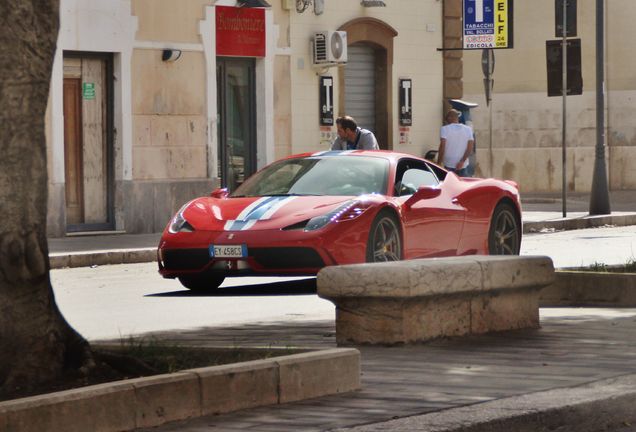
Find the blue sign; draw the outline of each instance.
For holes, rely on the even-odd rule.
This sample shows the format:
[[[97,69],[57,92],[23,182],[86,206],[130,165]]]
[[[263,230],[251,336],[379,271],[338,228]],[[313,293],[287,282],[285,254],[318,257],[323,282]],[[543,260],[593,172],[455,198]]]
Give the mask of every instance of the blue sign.
[[[463,0],[463,49],[512,48],[512,4],[513,0]]]
[[[465,0],[464,5],[464,34],[468,35],[494,34],[494,17],[493,4],[494,0]]]

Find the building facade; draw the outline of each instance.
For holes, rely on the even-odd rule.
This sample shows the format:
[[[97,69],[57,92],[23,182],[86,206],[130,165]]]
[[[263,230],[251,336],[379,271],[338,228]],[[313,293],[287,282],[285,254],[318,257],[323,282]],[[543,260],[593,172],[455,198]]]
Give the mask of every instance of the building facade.
[[[137,233],[160,232],[169,218],[182,204],[219,186],[233,189],[255,170],[289,154],[327,150],[336,135],[335,117],[352,114],[362,127],[373,130],[382,148],[420,155],[437,148],[439,128],[448,99],[459,98],[480,104],[471,113],[477,142],[476,175],[515,179],[523,192],[560,192],[562,183],[562,97],[547,97],[546,40],[555,40],[555,0],[515,1],[514,6],[514,49],[495,50],[494,88],[490,105],[485,102],[481,50],[461,51],[463,0],[342,0],[270,0],[271,7],[247,7],[233,0],[60,0],[61,25],[52,77],[47,120],[49,187],[48,236],[100,231]],[[636,69],[629,45],[623,41],[636,6],[628,0],[605,1],[605,126],[607,171],[610,189],[636,189],[636,123],[632,119],[636,89]],[[567,97],[566,184],[568,191],[585,192],[591,188],[596,146],[595,31],[595,0],[578,0],[577,36],[581,41],[583,93]]]
[[[52,77],[47,120],[49,187],[48,236],[97,231],[144,233],[161,231],[174,211],[191,198],[208,193],[216,187],[236,188],[250,173],[288,154],[327,150],[336,133],[334,118],[346,114],[359,118],[360,126],[374,130],[382,148],[420,154],[437,146],[442,104],[443,57],[438,50],[443,38],[442,2],[435,0],[402,0],[377,7],[377,2],[343,1],[272,0],[268,8],[242,6],[233,0],[111,0],[61,0],[60,11],[61,25]],[[316,33],[345,36],[345,47],[329,46],[328,61],[315,62]]]
[[[560,39],[555,33],[555,0],[518,1],[514,2],[514,49],[495,50],[494,90],[490,107],[486,104],[481,63],[481,50],[463,52],[463,98],[480,103],[472,114],[477,141],[477,175],[515,179],[523,192],[561,192],[563,172],[562,141],[562,97],[548,97],[546,53],[546,41]],[[605,1],[604,43],[605,53],[605,136],[608,183],[611,190],[636,189],[636,173],[632,168],[636,163],[636,123],[633,119],[636,96],[636,64],[629,44],[624,41],[636,12],[636,4],[628,0]],[[596,0],[577,0],[577,38],[581,39],[581,57],[583,88],[582,94],[568,96],[566,103],[566,153],[565,174],[567,192],[588,192],[591,188],[594,165],[596,140]]]

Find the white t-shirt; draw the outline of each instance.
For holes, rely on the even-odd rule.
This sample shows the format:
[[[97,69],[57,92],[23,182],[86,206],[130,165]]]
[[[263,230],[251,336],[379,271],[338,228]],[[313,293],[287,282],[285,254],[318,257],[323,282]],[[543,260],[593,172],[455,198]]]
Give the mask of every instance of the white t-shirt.
[[[468,141],[474,140],[473,132],[471,128],[461,123],[452,123],[441,127],[440,136],[441,138],[446,140],[444,151],[444,156],[443,165],[447,167],[455,168],[456,166],[462,158],[468,146]],[[467,159],[461,169],[468,167],[470,161]]]

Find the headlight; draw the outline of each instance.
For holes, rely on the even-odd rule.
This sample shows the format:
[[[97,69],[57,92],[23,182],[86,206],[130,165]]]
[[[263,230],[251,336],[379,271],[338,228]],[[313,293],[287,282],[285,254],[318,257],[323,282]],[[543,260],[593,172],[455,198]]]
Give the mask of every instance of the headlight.
[[[194,228],[188,222],[184,217],[183,214],[186,208],[188,207],[189,203],[181,208],[174,217],[171,222],[168,231],[173,234],[180,232],[193,232]]]
[[[327,225],[328,223],[338,221],[351,220],[356,218],[369,208],[370,203],[361,202],[357,200],[350,200],[333,210],[323,215],[317,216],[309,220],[304,229],[306,231],[310,231],[319,229]]]

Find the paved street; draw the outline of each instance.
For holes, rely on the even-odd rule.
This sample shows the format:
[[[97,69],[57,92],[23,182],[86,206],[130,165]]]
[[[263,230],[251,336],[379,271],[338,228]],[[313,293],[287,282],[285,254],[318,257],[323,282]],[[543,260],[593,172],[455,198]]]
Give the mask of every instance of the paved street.
[[[157,272],[156,263],[135,264],[72,268],[52,271],[51,276],[58,304],[70,323],[89,339],[113,338],[152,331],[252,323],[291,322],[334,319],[334,308],[331,303],[316,296],[314,279],[306,279],[302,282],[294,282],[294,278],[228,278],[219,292],[211,294],[197,294],[184,289],[177,281],[162,279]],[[522,244],[522,255],[548,255],[553,259],[555,267],[588,265],[598,261],[607,264],[623,264],[636,256],[636,242],[635,227],[615,227],[526,235]]]

